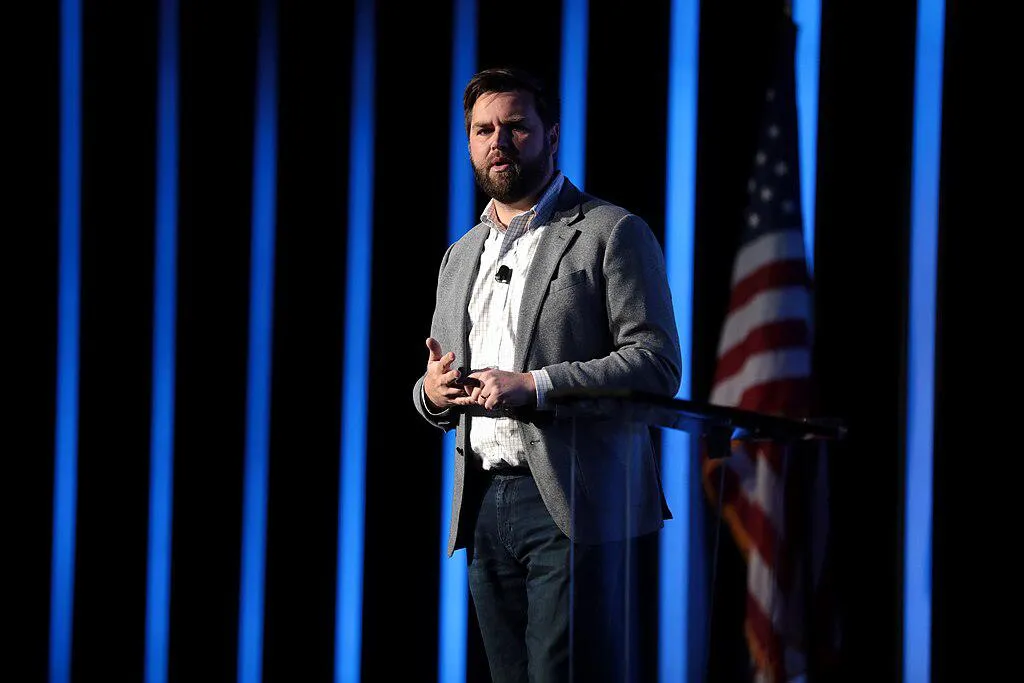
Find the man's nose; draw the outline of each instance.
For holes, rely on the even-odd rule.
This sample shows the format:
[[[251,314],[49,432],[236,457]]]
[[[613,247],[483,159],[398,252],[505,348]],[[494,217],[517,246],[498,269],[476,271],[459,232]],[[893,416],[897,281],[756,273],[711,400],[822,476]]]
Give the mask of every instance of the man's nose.
[[[492,140],[492,149],[508,149],[512,147],[512,130],[504,126],[500,126],[497,130]]]

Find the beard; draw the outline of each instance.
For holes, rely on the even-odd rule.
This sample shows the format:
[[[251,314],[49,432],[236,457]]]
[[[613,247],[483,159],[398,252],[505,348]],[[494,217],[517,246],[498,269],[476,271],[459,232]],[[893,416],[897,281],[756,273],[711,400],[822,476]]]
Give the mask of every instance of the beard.
[[[548,161],[551,155],[549,142],[545,140],[543,148],[536,157],[525,162],[518,158],[504,157],[508,164],[507,168],[493,176],[489,174],[490,162],[486,161],[482,167],[473,164],[474,176],[478,186],[484,194],[503,204],[511,204],[526,198],[539,189],[546,176]]]

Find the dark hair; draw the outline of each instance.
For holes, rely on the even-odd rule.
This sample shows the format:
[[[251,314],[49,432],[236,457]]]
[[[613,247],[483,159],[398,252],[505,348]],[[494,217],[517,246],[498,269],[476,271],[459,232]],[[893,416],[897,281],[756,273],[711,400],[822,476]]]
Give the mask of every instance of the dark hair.
[[[463,100],[464,106],[465,127],[468,136],[470,127],[473,107],[480,96],[486,93],[501,93],[517,91],[529,92],[533,95],[536,110],[543,123],[546,132],[559,122],[560,110],[560,103],[557,95],[548,91],[547,87],[540,79],[524,70],[512,67],[484,69],[474,75],[465,88]]]

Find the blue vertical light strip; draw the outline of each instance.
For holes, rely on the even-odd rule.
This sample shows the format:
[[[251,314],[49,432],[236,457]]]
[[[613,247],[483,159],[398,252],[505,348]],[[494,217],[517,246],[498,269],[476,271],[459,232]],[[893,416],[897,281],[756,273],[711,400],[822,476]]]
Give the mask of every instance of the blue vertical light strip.
[[[558,158],[559,169],[580,189],[585,188],[585,170],[588,44],[589,0],[563,0],[560,91],[562,109]]]
[[[666,176],[666,222],[665,245],[667,266],[683,360],[681,385],[677,398],[690,398],[691,384],[693,277],[694,257],[698,76],[699,0],[672,0],[670,34],[668,113],[668,152]],[[665,428],[662,445],[662,470],[666,497],[673,509],[674,519],[666,524],[660,538],[659,661],[659,682],[674,683],[688,680],[692,637],[688,622],[690,610],[688,590],[692,560],[690,556],[691,512],[694,506],[690,434]]]
[[[938,228],[944,28],[944,0],[919,0],[918,7],[916,50],[911,205],[910,276],[907,366],[907,435],[904,543],[904,588],[903,681],[930,681],[933,478],[933,456]]]
[[[158,55],[157,110],[157,153],[156,176],[154,310],[150,464],[149,517],[147,564],[145,656],[145,683],[166,683],[168,672],[168,642],[173,483],[175,374],[178,161],[178,16],[178,0],[161,0]]]
[[[361,635],[364,545],[366,429],[369,344],[374,180],[375,96],[375,9],[373,0],[360,0],[356,3],[353,40],[350,133],[349,197],[343,374],[342,422],[335,631],[335,683],[359,683],[361,668]]]
[[[803,210],[805,250],[809,272],[813,275],[815,232],[816,159],[820,51],[820,30],[821,0],[793,0],[794,20],[797,26],[796,67],[797,108],[799,133],[799,157],[801,173],[801,199]]]
[[[475,71],[477,64],[477,0],[454,0],[449,128],[449,195],[448,240],[453,243],[474,225],[474,180],[468,153],[468,139],[464,123],[463,90]],[[448,532],[451,520],[451,495],[454,485],[454,465],[455,431],[450,431],[442,439],[441,465],[440,566],[438,650],[438,683],[463,683],[466,679],[466,659],[468,596],[466,562],[447,556]]]
[[[275,224],[276,220],[277,72],[277,47],[276,0],[263,0],[260,7],[259,38],[257,59],[253,170],[249,334],[247,380],[246,444],[245,458],[241,582],[237,673],[239,683],[259,683],[262,677],[264,617],[264,593],[270,417],[270,402],[273,313]]]
[[[82,78],[81,73],[82,39],[82,0],[61,0],[61,63],[59,257],[59,281],[55,451],[49,642],[49,678],[51,683],[65,683],[70,680],[74,593],[77,479],[80,307],[81,237]]]

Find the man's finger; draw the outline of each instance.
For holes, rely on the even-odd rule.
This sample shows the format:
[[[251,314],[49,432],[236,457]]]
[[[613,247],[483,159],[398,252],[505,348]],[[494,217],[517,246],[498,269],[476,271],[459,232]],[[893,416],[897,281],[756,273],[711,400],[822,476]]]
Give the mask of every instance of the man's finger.
[[[442,408],[466,397],[460,389],[442,385],[427,394],[435,405]]]
[[[450,352],[440,358],[436,363],[432,362],[428,362],[428,373],[432,363],[434,364],[435,372],[440,374],[447,373],[451,370],[451,365],[454,360],[454,353]]]
[[[428,361],[437,361],[441,360],[442,351],[440,343],[435,339],[429,336],[426,340],[426,346],[429,352]]]
[[[464,396],[460,390],[456,388],[450,387],[442,387],[440,390],[440,394],[445,398],[449,400],[460,398]]]

